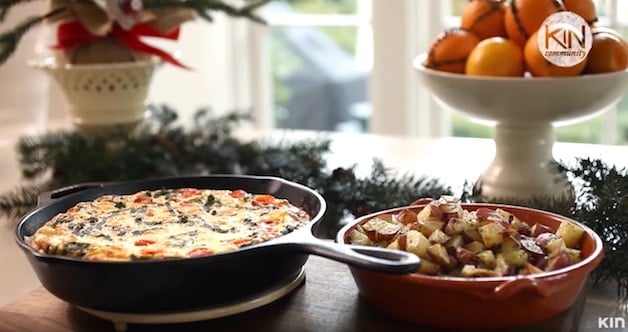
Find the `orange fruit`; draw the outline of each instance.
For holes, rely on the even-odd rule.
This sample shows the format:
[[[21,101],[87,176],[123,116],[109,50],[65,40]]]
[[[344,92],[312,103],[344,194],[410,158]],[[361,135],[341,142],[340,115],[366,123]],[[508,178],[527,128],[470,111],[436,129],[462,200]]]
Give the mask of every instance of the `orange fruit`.
[[[539,48],[537,40],[537,32],[534,32],[527,41],[524,48],[524,58],[528,71],[534,76],[550,76],[555,77],[572,76],[576,76],[581,74],[586,66],[587,60],[582,61],[575,65],[570,67],[562,67],[554,64],[547,60],[542,54]]]
[[[430,47],[426,63],[426,67],[437,70],[455,73],[464,73],[465,69],[465,64],[468,56],[471,51],[480,41],[479,37],[472,33],[466,30],[458,28],[454,28],[443,32],[437,38]]]
[[[523,47],[532,34],[538,29],[546,18],[550,15],[565,9],[561,0],[512,0],[506,8],[504,18],[504,24],[508,37]]]
[[[563,0],[563,2],[565,9],[579,15],[590,25],[594,24],[597,20],[597,15],[596,8],[595,4],[593,0]]]
[[[504,22],[505,2],[502,0],[471,0],[465,5],[461,14],[461,27],[476,34],[480,39],[484,39],[497,36],[506,37]]]
[[[617,31],[609,28],[595,27],[592,30],[592,45],[588,57],[587,64],[584,71],[589,74],[610,72],[624,70],[628,67],[628,45]]]
[[[525,69],[525,64],[521,47],[513,41],[502,37],[492,37],[483,40],[471,51],[466,63],[466,74],[480,76],[523,76]]]

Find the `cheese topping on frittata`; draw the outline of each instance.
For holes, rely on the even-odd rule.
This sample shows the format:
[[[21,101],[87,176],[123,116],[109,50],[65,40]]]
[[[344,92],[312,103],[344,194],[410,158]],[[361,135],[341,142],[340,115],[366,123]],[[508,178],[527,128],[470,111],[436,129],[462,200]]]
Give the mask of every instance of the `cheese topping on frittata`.
[[[309,222],[311,217],[304,211],[285,200],[266,194],[253,194],[240,190],[219,190],[184,188],[143,191],[128,195],[104,195],[92,201],[82,202],[52,218],[27,239],[30,245],[41,252],[91,260],[125,260],[181,258],[211,255],[235,250],[242,247],[257,244],[287,234]]]

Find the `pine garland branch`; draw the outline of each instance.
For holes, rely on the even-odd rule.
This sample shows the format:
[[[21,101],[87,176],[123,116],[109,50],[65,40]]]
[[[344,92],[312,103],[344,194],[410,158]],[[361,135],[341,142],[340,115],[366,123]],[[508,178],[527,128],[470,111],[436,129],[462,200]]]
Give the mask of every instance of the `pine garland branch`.
[[[243,17],[249,19],[258,23],[265,24],[265,21],[253,12],[260,7],[273,0],[247,0],[247,3],[241,7],[230,5],[222,0],[189,0],[185,1],[175,0],[145,0],[143,4],[144,9],[186,8],[193,10],[202,18],[209,22],[213,22],[212,12],[222,12],[233,17]]]
[[[247,17],[256,22],[260,24],[266,24],[266,21],[258,16],[254,13],[258,8],[260,8],[265,5],[269,2],[274,0],[258,0],[254,1],[248,0],[252,2],[248,4],[242,8],[241,9],[242,16]]]
[[[380,161],[375,161],[370,177],[358,178],[352,168],[327,169],[325,154],[329,152],[330,140],[323,137],[298,141],[265,142],[260,141],[242,142],[234,138],[232,132],[237,125],[250,119],[250,114],[243,112],[236,112],[220,117],[214,117],[208,109],[199,109],[194,118],[194,125],[188,130],[176,125],[177,115],[169,106],[152,106],[150,120],[136,133],[116,132],[113,137],[105,142],[86,137],[76,132],[56,132],[34,137],[22,137],[18,144],[21,171],[25,179],[34,181],[50,174],[54,182],[47,184],[55,188],[82,182],[131,180],[144,178],[196,174],[228,173],[233,174],[252,174],[278,176],[309,186],[320,192],[331,204],[322,224],[331,237],[342,225],[342,219],[347,216],[357,216],[391,206],[405,205],[419,197],[438,197],[443,194],[449,194],[451,190],[435,180],[397,174],[385,168]],[[11,209],[18,201],[20,206],[36,206],[35,195],[25,192],[10,193],[1,198],[8,203],[0,207],[0,211],[8,215],[15,215]]]
[[[379,160],[374,160],[369,175],[361,178],[356,175],[354,166],[346,168],[336,168],[331,173],[316,177],[311,177],[308,182],[303,183],[316,190],[329,202],[326,214],[326,219],[335,221],[325,223],[328,232],[326,236],[333,238],[337,232],[344,224],[348,218],[356,218],[377,211],[399,206],[405,206],[419,198],[426,197],[437,198],[443,195],[448,195],[452,193],[451,188],[437,180],[423,176],[417,176],[409,174],[400,174],[389,169]]]
[[[628,254],[628,171],[624,168],[611,167],[599,160],[587,158],[580,159],[578,165],[569,171],[584,183],[578,197],[579,207],[574,214],[574,218],[582,222],[600,235],[604,243],[605,258],[593,273],[594,287],[605,287],[612,281],[617,281],[617,294],[619,298],[628,299],[628,264],[626,264],[626,258]]]
[[[47,190],[52,188],[44,184],[33,184],[14,189],[14,190],[4,194],[5,195],[0,195],[0,211],[3,211],[6,216],[11,219],[17,219],[24,215],[34,208],[36,204],[39,195]]]
[[[26,19],[10,30],[0,34],[0,64],[5,63],[14,53],[24,35],[32,28],[38,25],[46,19],[46,15],[42,15],[40,16],[34,16]],[[3,19],[9,9],[3,7],[0,12]]]
[[[151,106],[153,117],[138,133],[117,132],[106,142],[85,136],[77,132],[55,132],[36,137],[21,137],[17,146],[20,157],[19,161],[23,176],[27,179],[34,179],[50,173],[59,183],[66,184],[80,182],[126,180],[150,177],[178,175],[197,172],[207,160],[198,160],[197,157],[209,158],[213,155],[216,168],[208,171],[226,171],[231,160],[218,158],[223,151],[219,149],[229,146],[233,127],[250,116],[243,113],[235,113],[222,117],[212,117],[210,110],[199,110],[196,116],[197,125],[187,134],[183,128],[174,124],[177,118],[173,110],[167,106],[161,107]],[[94,164],[94,160],[101,161]]]
[[[38,1],[40,0],[0,0],[0,22],[2,22],[5,20],[6,16],[11,9],[12,8],[18,5],[30,2]]]

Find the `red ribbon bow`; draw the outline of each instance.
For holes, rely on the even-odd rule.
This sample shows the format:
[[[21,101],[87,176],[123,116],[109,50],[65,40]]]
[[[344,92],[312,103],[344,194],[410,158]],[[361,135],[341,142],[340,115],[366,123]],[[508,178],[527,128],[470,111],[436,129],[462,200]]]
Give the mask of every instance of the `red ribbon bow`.
[[[177,40],[179,35],[179,28],[174,29],[170,32],[164,33],[145,23],[134,25],[129,31],[125,30],[115,23],[112,30],[107,36],[112,36],[128,47],[136,51],[155,55],[167,62],[182,68],[189,69],[188,67],[180,62],[171,55],[162,50],[151,46],[143,42],[139,37],[159,37],[173,40]],[[85,43],[95,41],[104,37],[91,34],[79,21],[71,21],[59,25],[57,32],[57,37],[58,43],[53,47],[59,49],[67,49],[75,47]]]

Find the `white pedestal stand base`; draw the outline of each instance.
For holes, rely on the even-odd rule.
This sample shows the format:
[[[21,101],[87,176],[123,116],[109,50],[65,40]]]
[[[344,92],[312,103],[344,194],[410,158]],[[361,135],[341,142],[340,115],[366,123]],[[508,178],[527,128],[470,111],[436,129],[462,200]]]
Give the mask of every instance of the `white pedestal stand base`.
[[[555,138],[555,132],[551,124],[497,124],[495,131],[496,155],[489,167],[482,173],[474,188],[474,194],[481,197],[491,199],[506,199],[525,200],[537,197],[549,197],[553,198],[568,197],[573,197],[573,190],[565,174],[561,172],[552,154],[552,149]]]

